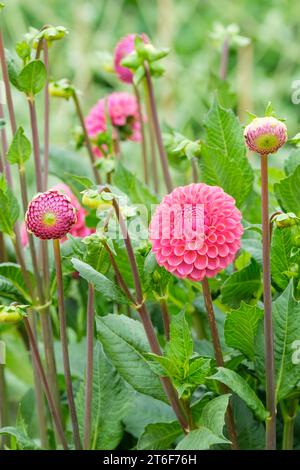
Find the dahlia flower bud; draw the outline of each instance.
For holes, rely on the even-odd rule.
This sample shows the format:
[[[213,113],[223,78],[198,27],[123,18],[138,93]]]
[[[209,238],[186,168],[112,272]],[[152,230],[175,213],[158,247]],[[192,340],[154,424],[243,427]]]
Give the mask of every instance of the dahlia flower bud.
[[[114,56],[114,63],[115,71],[121,81],[131,84],[133,81],[133,75],[132,71],[128,68],[121,65],[122,59],[133,52],[135,49],[135,42],[136,34],[129,34],[120,40],[117,45],[115,49]],[[148,43],[149,41],[148,37],[143,33],[138,36],[142,39],[144,43]]]
[[[244,135],[246,143],[249,149],[262,155],[266,155],[271,153],[275,153],[278,149],[284,145],[287,140],[287,126],[281,121],[272,116],[267,116],[260,118],[254,118],[251,123],[247,125],[244,131]]]
[[[51,81],[49,84],[49,92],[50,96],[59,98],[63,98],[67,100],[68,100],[74,95],[74,91],[75,91],[74,87],[68,79],[62,79],[58,81]]]
[[[243,230],[241,223],[241,214],[235,205],[235,201],[231,196],[224,192],[222,188],[199,183],[177,188],[163,199],[152,218],[150,225],[150,241],[158,264],[179,278],[187,278],[194,281],[200,281],[205,277],[213,277],[233,261],[236,254],[240,247],[240,241]]]
[[[276,226],[280,228],[284,228],[293,226],[297,224],[299,224],[299,219],[294,213],[288,212],[290,213],[283,213],[276,216],[275,220]]]
[[[113,194],[109,193],[101,192],[100,194],[98,190],[96,190],[90,189],[83,192],[82,203],[83,205],[92,209],[100,209],[102,210],[110,208],[112,205]]]
[[[12,305],[8,306],[0,306],[0,323],[3,323],[12,324],[20,322],[27,314],[25,309],[29,306],[26,305]]]
[[[69,197],[56,190],[50,190],[46,192],[38,194],[29,204],[25,217],[26,226],[28,231],[32,233],[37,237],[41,239],[62,239],[71,229],[77,220],[75,207],[73,206]]]

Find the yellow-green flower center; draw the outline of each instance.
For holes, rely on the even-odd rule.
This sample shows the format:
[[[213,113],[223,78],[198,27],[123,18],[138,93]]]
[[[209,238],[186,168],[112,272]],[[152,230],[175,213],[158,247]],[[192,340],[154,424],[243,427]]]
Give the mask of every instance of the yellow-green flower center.
[[[270,134],[265,134],[261,135],[256,138],[255,143],[258,149],[264,150],[268,150],[272,149],[278,145],[279,141],[278,137],[276,135],[269,133]]]
[[[48,226],[50,227],[54,225],[55,225],[56,221],[56,215],[54,213],[50,212],[46,213],[45,213],[43,217],[43,223]]]

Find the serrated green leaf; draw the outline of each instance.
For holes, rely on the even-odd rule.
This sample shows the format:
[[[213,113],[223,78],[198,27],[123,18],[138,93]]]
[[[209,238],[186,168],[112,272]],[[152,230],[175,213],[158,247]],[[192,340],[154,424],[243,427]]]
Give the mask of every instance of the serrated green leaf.
[[[293,173],[300,164],[300,149],[297,148],[297,149],[292,150],[288,158],[285,160],[284,165],[284,169],[287,176],[288,176]]]
[[[246,303],[242,302],[238,310],[232,310],[227,314],[225,322],[224,331],[226,344],[230,347],[232,347],[240,351],[250,359],[253,359],[255,354],[255,338],[257,333],[258,323],[263,316],[263,311],[256,306],[248,305]]]
[[[251,300],[253,296],[257,293],[261,286],[261,279],[260,268],[256,261],[252,259],[250,264],[246,267],[241,270],[234,273],[226,280],[221,289],[222,301],[225,304],[234,307],[238,307],[241,301],[243,300],[247,302]]]
[[[98,336],[102,344],[106,354],[123,379],[131,385],[135,390],[163,401],[167,401],[160,380],[151,369],[145,357],[145,353],[149,353],[149,346],[141,323],[137,321],[121,315],[113,315],[111,314],[104,317],[98,317],[96,320]]]
[[[83,188],[88,189],[92,188],[94,185],[94,184],[91,179],[85,176],[80,176],[65,172],[65,177],[70,178],[81,185]]]
[[[221,444],[227,444],[230,442],[223,436],[223,430],[225,422],[225,415],[228,405],[230,395],[226,394],[216,398],[210,401],[203,409],[199,423],[199,429],[194,430],[187,434],[179,443],[176,448],[179,450],[208,450],[212,445]]]
[[[94,349],[93,395],[92,396],[92,423],[91,432],[90,449],[105,450],[111,450],[116,448],[120,441],[123,435],[123,429],[122,420],[125,416],[129,408],[131,400],[133,397],[133,390],[127,385],[107,359],[103,351],[101,344],[97,342]],[[84,420],[84,408],[85,386],[82,382],[76,400],[79,424],[81,433],[83,432]]]
[[[234,371],[223,367],[219,367],[217,373],[209,378],[213,380],[217,380],[226,385],[243,400],[254,413],[259,420],[264,421],[268,415],[266,410],[263,404],[254,391],[242,377]]]
[[[298,216],[300,216],[300,165],[298,165],[294,171],[288,177],[283,179],[278,183],[274,183],[274,192],[277,199],[280,205],[285,212],[294,212]]]
[[[13,138],[12,142],[8,150],[6,159],[12,164],[17,164],[21,166],[30,158],[31,152],[31,143],[27,138],[24,133],[24,129],[20,126]]]
[[[13,436],[16,440],[19,449],[22,450],[36,450],[39,448],[38,447],[33,440],[29,438],[27,434],[22,430],[16,427],[15,427],[7,426],[9,427],[4,427],[0,428],[0,435],[6,435]]]
[[[166,450],[171,449],[174,441],[182,434],[182,430],[178,422],[174,421],[169,423],[155,423],[147,425],[145,429],[138,442],[137,446],[138,450]]]
[[[200,161],[205,181],[209,184],[215,184],[221,186],[224,190],[235,198],[238,206],[241,206],[246,199],[252,188],[254,178],[252,169],[246,156],[246,153],[242,128],[233,112],[222,107],[215,98],[205,122],[205,126],[207,137],[206,139],[207,145],[202,147],[201,153],[203,157]]]
[[[282,290],[286,288],[289,282],[291,276],[287,275],[292,269],[292,265],[296,262],[295,258],[292,254],[293,244],[293,240],[292,227],[287,227],[283,228],[275,227],[272,234],[271,247],[271,268],[272,280],[278,288]],[[298,254],[297,261],[299,258]]]
[[[17,78],[17,88],[22,91],[28,96],[33,97],[40,92],[43,88],[46,82],[47,76],[47,72],[44,63],[40,60],[33,60],[25,65],[19,74]]]
[[[2,280],[6,279],[16,290],[20,296],[30,302],[30,297],[28,294],[27,289],[21,269],[19,265],[12,263],[9,262],[5,263],[0,263],[0,279]],[[31,274],[31,281],[34,286],[34,278]],[[0,283],[1,285],[1,280]],[[0,290],[1,292],[1,287]]]
[[[166,356],[173,362],[181,365],[182,368],[185,368],[189,361],[193,353],[193,341],[190,329],[188,324],[185,318],[185,312],[183,311],[172,320],[170,327],[170,340],[167,344],[166,349]]]
[[[13,227],[19,216],[19,207],[18,202],[16,198],[10,188],[4,189],[6,190],[0,189],[0,208],[1,206],[0,215],[0,230],[10,236],[13,236]]]
[[[129,300],[127,298],[116,284],[101,273],[97,271],[92,267],[88,264],[73,257],[71,261],[76,271],[80,272],[80,275],[90,283],[94,285],[95,289],[99,292],[108,300],[116,302],[123,304],[129,304]]]
[[[290,282],[284,292],[272,303],[272,309],[274,336],[274,348],[276,376],[276,401],[278,402],[285,398],[296,386],[300,379],[300,364],[298,360],[297,347],[299,350],[298,342],[300,338],[300,303],[294,299],[293,292],[293,281]],[[263,324],[260,326],[256,341],[256,369],[260,378],[264,384],[265,376],[264,351],[264,343]]]

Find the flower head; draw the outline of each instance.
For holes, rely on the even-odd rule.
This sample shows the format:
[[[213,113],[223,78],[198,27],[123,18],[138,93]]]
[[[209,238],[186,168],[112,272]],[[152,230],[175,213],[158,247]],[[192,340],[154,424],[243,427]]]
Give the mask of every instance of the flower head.
[[[94,233],[95,229],[86,226],[85,218],[87,214],[86,210],[82,207],[77,199],[69,187],[66,184],[60,183],[50,189],[58,191],[68,196],[72,204],[76,210],[76,222],[72,226],[69,232],[72,236],[77,237],[85,237],[93,233]],[[28,244],[28,238],[27,233],[26,226],[24,223],[21,228],[21,235],[22,245],[25,246]],[[68,239],[64,236],[61,240],[62,243]]]
[[[113,126],[118,129],[119,135],[122,140],[128,139],[134,141],[140,141],[141,138],[139,117],[137,101],[135,97],[125,92],[114,92],[106,98],[99,100],[95,106],[90,111],[85,121],[88,134],[92,139],[96,139],[98,135],[106,131],[107,129],[107,117],[108,115]],[[99,156],[101,156],[99,149],[95,148],[95,153]]]
[[[114,56],[114,63],[115,71],[121,81],[131,84],[133,80],[133,75],[132,71],[128,68],[121,65],[121,62],[123,58],[131,53],[135,50],[135,42],[136,34],[129,34],[121,39],[118,43],[115,49]],[[139,37],[145,42],[143,43],[148,43],[149,41],[148,37],[143,33]]]
[[[57,190],[51,190],[38,194],[29,204],[25,217],[26,226],[28,231],[32,233],[37,237],[41,239],[62,239],[69,232],[71,228],[76,222],[76,209],[72,204],[70,198]]]
[[[287,140],[287,128],[285,124],[272,116],[268,116],[260,118],[255,118],[251,123],[247,125],[244,131],[244,135],[246,143],[249,149],[262,155],[266,155],[271,153],[275,153],[280,147],[284,145]]]
[[[205,277],[213,277],[233,261],[236,253],[240,247],[240,241],[243,230],[241,223],[241,214],[235,205],[235,201],[231,196],[224,192],[222,188],[199,183],[176,188],[173,192],[166,196],[156,210],[150,224],[150,239],[158,264],[165,267],[165,269],[180,278],[186,278],[196,281],[200,281]]]

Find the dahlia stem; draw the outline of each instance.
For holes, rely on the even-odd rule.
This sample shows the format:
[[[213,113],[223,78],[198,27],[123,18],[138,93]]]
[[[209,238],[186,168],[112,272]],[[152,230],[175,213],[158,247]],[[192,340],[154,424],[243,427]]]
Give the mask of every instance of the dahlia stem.
[[[80,438],[77,415],[75,406],[69,357],[67,334],[67,328],[64,304],[63,284],[62,269],[60,246],[60,243],[58,239],[54,239],[53,242],[54,256],[56,273],[57,285],[58,305],[60,325],[60,332],[62,348],[64,369],[68,401],[74,437],[75,446],[77,450],[81,449],[81,445]]]
[[[151,350],[154,354],[161,355],[161,349],[152,323],[144,301],[142,289],[135,257],[130,238],[126,225],[117,202],[114,198],[113,205],[124,240],[130,266],[133,276],[136,294],[136,308],[140,315],[144,328]],[[181,426],[186,433],[189,428],[187,419],[185,415],[185,412],[176,392],[169,378],[165,377],[161,377],[161,381],[166,394]]]
[[[88,450],[90,446],[91,424],[92,397],[93,385],[93,354],[94,332],[94,286],[89,283],[88,288],[88,294],[87,317],[87,344],[86,355],[87,359],[86,376],[85,406],[84,433],[83,441],[83,445],[84,449]]]
[[[202,281],[203,294],[210,328],[216,362],[218,367],[224,367],[224,361],[218,332],[215,318],[212,300],[209,285],[206,276]],[[239,450],[237,439],[231,405],[229,404],[227,409],[226,416],[226,423],[233,450]],[[225,385],[221,384],[221,389],[224,394],[228,393],[229,389]]]
[[[33,98],[28,97],[28,100],[30,115],[31,126],[32,132],[33,150],[35,166],[36,188],[38,192],[43,192],[42,171],[40,155],[39,138],[37,123],[37,118],[36,113],[35,102]]]
[[[95,180],[97,184],[101,184],[101,178],[98,170],[96,166],[96,158],[94,154],[89,136],[86,127],[83,113],[81,107],[79,99],[77,94],[75,90],[73,93],[73,99],[75,106],[76,111],[81,125],[84,136],[85,142],[89,157],[91,165]]]
[[[228,68],[228,62],[229,50],[229,46],[228,39],[226,38],[223,43],[221,57],[220,72],[220,76],[221,80],[226,80],[227,76]]]
[[[266,390],[267,411],[269,412],[269,416],[266,420],[266,449],[271,450],[276,450],[276,409],[275,386],[275,375],[274,352],[273,331],[272,308],[271,283],[270,256],[270,242],[268,188],[268,155],[261,155],[261,166],[262,210],[262,240],[263,262],[264,316],[265,351]]]
[[[199,176],[198,171],[198,166],[196,158],[192,158],[191,161],[192,171],[193,181],[194,183],[198,183]]]
[[[36,340],[33,333],[29,322],[27,318],[24,318],[24,322],[26,330],[32,350],[34,356],[35,362],[37,366],[41,381],[42,382],[49,406],[57,432],[59,436],[64,449],[67,450],[68,446],[64,433],[63,427],[59,413],[54,400],[51,393],[43,367],[37,345]]]
[[[38,371],[38,367],[32,347],[30,342],[30,348],[33,364],[33,374],[34,380],[35,394],[37,406],[37,413],[39,426],[39,430],[42,448],[47,448],[48,446],[47,426],[46,419],[45,410],[44,395],[40,378]],[[29,320],[34,337],[36,337],[34,312],[33,311]]]
[[[149,181],[148,171],[147,152],[146,146],[145,129],[143,118],[142,108],[140,94],[138,89],[136,85],[133,85],[133,87],[136,98],[137,103],[139,120],[141,128],[141,140],[142,156],[143,168],[144,178],[144,182],[148,185]]]
[[[7,260],[7,256],[5,242],[4,235],[1,231],[0,234],[0,261],[1,263],[6,261]]]
[[[152,80],[148,63],[145,60],[144,65],[147,88],[149,98],[151,115],[153,125],[160,157],[161,163],[165,184],[168,192],[171,192],[173,188],[172,180],[171,177],[167,158],[163,144],[163,141],[159,123],[158,115],[155,100],[153,87]]]
[[[0,28],[0,57],[2,73],[2,77],[4,82],[6,97],[9,115],[12,134],[15,135],[17,129],[14,111],[14,109],[11,91],[10,85],[7,68],[5,56],[5,52],[4,47],[2,33]]]
[[[45,191],[48,184],[49,160],[49,123],[50,111],[49,88],[49,67],[48,46],[47,41],[43,39],[43,51],[44,63],[46,68],[47,74],[47,78],[44,91],[44,101],[45,105],[44,110],[44,178],[43,185]]]
[[[164,327],[165,336],[168,342],[170,339],[170,317],[168,309],[168,307],[166,299],[162,298],[160,301],[160,306],[162,314],[163,323]]]
[[[8,183],[11,188],[13,186],[10,166],[6,158],[8,148],[6,130],[4,125],[1,130],[1,138],[2,148],[4,163],[5,175]],[[0,102],[0,119],[4,119],[4,115],[3,108],[2,104]]]
[[[35,298],[32,283],[28,272],[26,267],[25,260],[23,254],[22,246],[20,241],[18,228],[16,228],[17,224],[15,226],[15,232],[14,236],[11,237],[12,242],[15,249],[16,256],[18,263],[20,266],[25,283],[27,289],[32,300]]]
[[[294,446],[294,425],[297,414],[298,405],[299,401],[298,399],[293,399],[289,401],[288,406],[282,401],[281,406],[282,411],[284,427],[283,428],[283,433],[282,450],[293,450]]]
[[[159,190],[159,182],[157,166],[157,159],[155,145],[155,138],[152,120],[151,115],[151,110],[149,97],[147,88],[145,86],[145,100],[147,117],[147,121],[149,136],[149,141],[151,161],[154,189],[154,190],[157,194]]]
[[[8,408],[7,397],[6,389],[5,370],[5,364],[0,363],[0,427],[5,427],[7,424],[7,412]],[[0,437],[0,449],[3,449],[5,445],[5,440],[6,442],[5,436]]]

